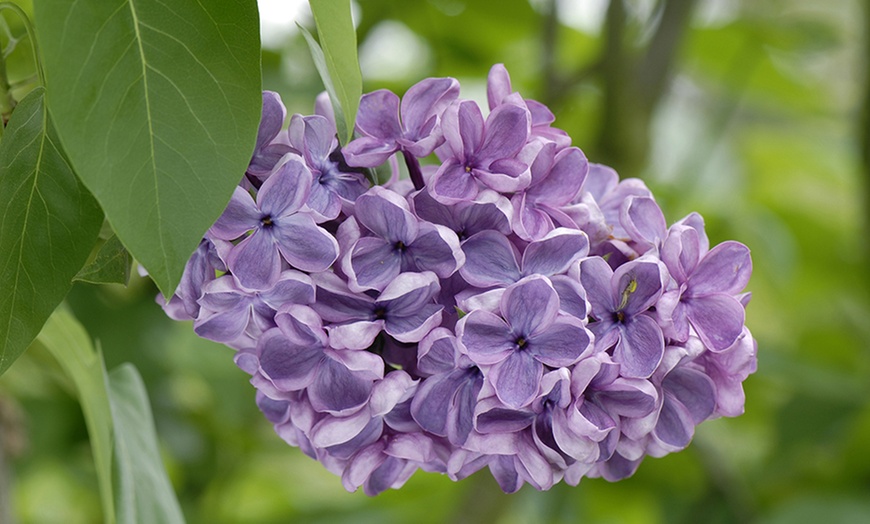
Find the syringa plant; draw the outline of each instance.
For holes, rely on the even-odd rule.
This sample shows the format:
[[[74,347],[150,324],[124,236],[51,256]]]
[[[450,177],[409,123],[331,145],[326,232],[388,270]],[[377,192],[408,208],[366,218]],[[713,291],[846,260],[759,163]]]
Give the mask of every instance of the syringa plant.
[[[747,246],[729,240],[711,248],[701,216],[693,213],[669,226],[649,189],[638,179],[621,180],[611,168],[591,163],[565,132],[551,126],[554,116],[545,106],[513,92],[506,68],[496,64],[488,78],[488,116],[474,101],[462,99],[455,78],[429,78],[411,87],[402,98],[385,89],[362,95],[355,139],[341,149],[330,111],[310,116],[293,115],[285,130],[286,111],[276,93],[264,93],[262,121],[253,159],[224,213],[209,231],[188,264],[179,291],[163,305],[172,319],[191,320],[197,334],[236,349],[235,363],[252,377],[259,407],[282,438],[339,475],[348,491],[362,488],[370,496],[401,485],[418,469],[439,472],[457,481],[487,466],[505,492],[516,492],[524,483],[545,491],[561,479],[575,486],[584,476],[618,480],[632,475],[646,455],[661,456],[687,447],[698,424],[714,417],[739,415],[743,410],[743,381],[756,369],[756,344],[744,323],[752,261]],[[367,173],[386,165],[394,174],[385,185],[371,185]],[[403,162],[411,181],[398,175]]]

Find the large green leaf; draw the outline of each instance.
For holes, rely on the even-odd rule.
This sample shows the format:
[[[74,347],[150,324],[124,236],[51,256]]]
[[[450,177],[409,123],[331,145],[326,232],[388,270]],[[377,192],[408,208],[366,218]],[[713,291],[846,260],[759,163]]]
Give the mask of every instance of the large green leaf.
[[[133,260],[116,235],[112,235],[102,245],[97,252],[93,261],[86,265],[75,275],[74,280],[97,284],[106,283],[115,283],[127,285],[129,282]]]
[[[112,491],[112,462],[113,430],[111,406],[107,390],[106,370],[101,355],[96,352],[85,329],[63,305],[50,317],[36,340],[51,353],[74,383],[81,404],[89,434],[99,484],[101,500],[106,521],[114,521],[115,512]]]
[[[136,369],[130,364],[123,365],[107,375],[101,352],[95,351],[86,330],[66,308],[61,307],[51,316],[37,338],[37,342],[47,349],[58,361],[75,386],[85,417],[95,462],[101,497],[106,522],[137,523],[171,523],[184,522],[180,507],[161,460],[151,411],[144,385]]]
[[[6,370],[33,340],[51,313],[63,299],[71,285],[71,279],[86,261],[99,233],[102,217],[98,204],[77,179],[62,151],[44,102],[44,89],[38,88],[23,99],[13,113],[0,145],[0,291],[0,375]]]
[[[362,81],[358,59],[356,34],[352,19],[350,0],[311,0],[310,4],[314,17],[319,39],[319,47],[307,31],[302,30],[311,49],[315,64],[329,94],[334,109],[339,139],[345,145],[353,136],[356,115],[362,90]]]
[[[208,228],[220,214],[245,171],[255,143],[261,106],[259,27],[256,1],[206,2],[195,0],[36,0],[35,8],[38,36],[44,56],[49,105],[64,146],[83,181],[100,202],[114,230],[133,256],[144,265],[165,296],[174,292],[186,262]]]
[[[132,364],[125,364],[109,373],[110,400],[114,424],[115,446],[115,494],[118,511],[118,522],[147,524],[156,522],[168,524],[185,521],[161,460],[146,389],[138,372]]]

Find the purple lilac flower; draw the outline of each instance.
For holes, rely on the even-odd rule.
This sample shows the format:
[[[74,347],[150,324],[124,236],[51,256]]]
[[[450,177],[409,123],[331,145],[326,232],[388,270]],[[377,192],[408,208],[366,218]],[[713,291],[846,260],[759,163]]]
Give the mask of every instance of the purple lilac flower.
[[[528,186],[531,177],[528,165],[516,158],[527,142],[530,131],[529,112],[524,108],[512,105],[502,105],[493,110],[485,121],[477,104],[471,101],[456,101],[446,109],[442,117],[442,131],[446,140],[444,146],[444,157],[438,170],[429,181],[429,190],[435,199],[447,205],[462,201],[474,200],[482,189],[487,187],[500,192],[508,193],[520,190]]]
[[[330,346],[338,348],[363,349],[370,347],[381,330],[401,342],[418,342],[440,323],[442,307],[433,301],[440,289],[437,276],[430,272],[418,273],[401,273],[374,298],[366,294],[352,292],[340,277],[332,273],[322,273],[315,275],[314,280],[317,287],[317,301],[313,306],[325,321],[331,322],[327,326]]]
[[[464,262],[464,255],[454,232],[443,226],[421,221],[411,213],[407,201],[396,193],[376,185],[355,202],[355,220],[349,219],[343,223],[343,229],[340,233],[343,245],[342,270],[348,276],[351,289],[362,291],[368,289],[382,289],[395,279],[400,273],[408,271],[432,271],[442,278],[450,277]],[[356,226],[358,221],[371,235],[364,237]]]
[[[256,146],[246,173],[261,179],[268,176],[284,155],[292,151],[291,147],[287,142],[287,138],[280,135],[286,115],[286,109],[277,93],[269,91],[263,91],[263,97],[262,114],[257,136]]]
[[[531,134],[551,142],[560,149],[570,146],[571,139],[565,131],[549,126],[555,119],[555,115],[542,103],[529,99],[524,99],[512,90],[510,76],[503,64],[496,64],[490,70],[487,80],[487,97],[490,110],[494,109],[500,105],[506,103],[522,104],[529,110],[531,118]]]
[[[517,248],[503,234],[489,230],[475,234],[461,245],[467,260],[459,272],[469,284],[482,288],[511,284],[526,276],[537,275],[551,276],[566,272],[572,264],[588,254],[588,239],[582,231],[563,228],[559,228],[552,231],[542,238],[532,242],[524,249],[521,260]]]
[[[622,265],[614,272],[601,257],[591,257],[580,262],[580,279],[592,307],[592,315],[597,321],[588,325],[596,338],[596,347],[601,350],[614,347],[613,354],[614,360],[621,365],[621,372],[625,377],[640,378],[650,377],[661,361],[664,350],[664,340],[662,332],[654,319],[647,312],[656,302],[662,294],[665,275],[662,264],[654,259],[639,259]]]
[[[459,96],[459,84],[454,78],[428,78],[411,87],[400,102],[398,96],[388,90],[382,89],[362,96],[356,123],[357,128],[364,136],[351,141],[343,150],[350,166],[376,167],[382,164],[395,152],[401,150],[415,157],[422,158],[432,153],[444,140],[436,124],[445,108]]]
[[[576,227],[571,217],[561,210],[575,199],[581,188],[588,172],[588,163],[585,156],[579,148],[573,147],[556,152],[555,144],[544,145],[531,166],[531,185],[523,191],[514,194],[511,199],[513,210],[513,231],[526,241],[540,239],[559,225],[567,227]]]
[[[559,298],[551,283],[545,277],[534,275],[525,278],[507,288],[499,302],[499,315],[483,310],[472,311],[457,323],[457,336],[470,359],[478,365],[486,367],[486,375],[499,399],[507,406],[517,408],[527,405],[537,396],[545,365],[556,367],[572,365],[591,349],[592,336],[578,319],[568,316],[559,316]]]
[[[456,481],[486,467],[506,493],[528,484],[543,491],[561,480],[576,486],[584,476],[616,481],[632,475],[646,456],[661,456],[687,447],[699,422],[715,417],[740,415],[744,405],[743,381],[757,369],[757,344],[744,324],[750,293],[743,292],[752,268],[748,247],[728,240],[711,249],[702,218],[694,212],[668,227],[663,212],[641,180],[621,180],[613,169],[589,162],[564,131],[551,127],[554,116],[544,105],[514,93],[505,66],[495,65],[488,74],[487,91],[490,113],[486,120],[475,102],[458,99],[458,82],[450,78],[426,79],[409,89],[402,99],[384,90],[363,96],[357,121],[361,137],[340,149],[327,95],[318,96],[315,116],[294,115],[286,133],[281,130],[287,112],[276,94],[266,92],[254,158],[229,204],[188,262],[177,291],[168,302],[157,299],[170,317],[192,321],[197,334],[235,348],[234,362],[252,378],[257,405],[280,437],[340,477],[345,488],[373,495],[401,486],[417,470],[441,473]],[[344,162],[371,167],[387,162],[392,175],[386,184],[369,188],[365,177]],[[399,151],[408,170],[399,170]]]
[[[420,367],[428,372],[432,373],[421,385],[411,404],[411,413],[415,421],[425,430],[435,435],[448,438],[452,444],[460,446],[466,441],[472,429],[474,409],[478,395],[483,385],[483,376],[479,368],[466,356],[459,353],[455,338],[450,330],[442,328],[436,328],[420,342]]]
[[[315,296],[315,287],[309,276],[293,270],[285,270],[281,275],[275,285],[267,291],[249,292],[239,287],[231,275],[221,276],[203,286],[202,296],[198,301],[203,310],[194,323],[194,330],[199,336],[215,341],[230,344],[251,329],[251,336],[258,337],[265,331],[275,326],[274,317],[277,310],[285,304],[313,304]]]
[[[383,378],[383,365],[380,358],[368,352],[332,349],[328,344],[319,316],[308,306],[292,305],[280,310],[275,319],[277,327],[266,331],[260,338],[255,352],[260,367],[252,382],[270,396],[280,398],[283,393],[305,390],[313,408],[317,411],[341,416],[360,410],[369,400],[375,380]]]
[[[330,234],[316,225],[312,217],[301,210],[311,187],[311,174],[296,156],[286,155],[256,194],[256,200],[244,189],[236,188],[228,207],[210,230],[210,234],[216,238],[229,241],[244,236],[249,231],[253,232],[230,250],[227,265],[242,287],[252,290],[266,290],[277,282],[282,269],[282,256],[291,266],[304,271],[322,271],[331,266],[338,256],[338,243]]]
[[[721,351],[733,345],[741,333],[744,323],[745,309],[734,295],[743,290],[749,279],[752,265],[748,247],[733,241],[724,242],[703,255],[700,250],[700,238],[696,229],[686,226],[680,226],[672,229],[663,249],[662,258],[677,284],[677,288],[666,292],[659,304],[659,314],[671,337],[679,341],[685,341],[688,337],[690,324],[707,347],[713,351]]]
[[[363,174],[342,166],[334,124],[324,117],[317,115],[304,117],[297,114],[291,118],[289,130],[290,142],[302,155],[306,165],[312,173],[312,181],[310,193],[306,201],[307,206],[320,222],[337,218],[347,203],[353,201],[368,189],[369,183]]]
[[[412,212],[422,220],[446,226],[455,232],[460,240],[464,240],[477,233],[487,230],[494,230],[506,235],[510,233],[511,229],[510,223],[512,212],[509,201],[503,196],[491,190],[482,190],[475,201],[461,202],[450,206],[442,204],[433,198],[428,191],[423,190],[415,193],[409,200]]]

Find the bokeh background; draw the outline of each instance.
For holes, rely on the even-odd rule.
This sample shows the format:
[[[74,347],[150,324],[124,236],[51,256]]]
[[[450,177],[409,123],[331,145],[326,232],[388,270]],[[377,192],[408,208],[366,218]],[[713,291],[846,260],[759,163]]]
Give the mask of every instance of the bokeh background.
[[[135,278],[128,288],[77,284],[67,301],[102,349],[109,368],[132,361],[146,379],[166,466],[190,523],[368,522],[623,523],[868,523],[870,519],[870,310],[868,278],[870,155],[870,95],[866,73],[870,49],[870,2],[859,0],[556,0],[356,0],[354,6],[365,91],[386,87],[400,94],[426,76],[452,76],[461,80],[463,97],[485,101],[485,77],[492,63],[506,64],[516,91],[550,105],[562,127],[591,160],[614,166],[623,177],[641,177],[653,191],[671,223],[694,210],[704,215],[712,243],[735,238],[751,247],[754,264],[747,323],[759,343],[758,372],[746,381],[746,415],[703,423],[688,450],[659,459],[647,459],[633,478],[612,484],[598,478],[540,493],[527,486],[515,495],[503,495],[486,470],[458,484],[438,475],[418,472],[402,489],[373,498],[343,491],[339,479],[279,439],[254,405],[254,390],[233,363],[231,350],[194,337],[190,324],[171,322],[154,302],[157,290],[147,279]],[[95,473],[81,411],[64,376],[50,356],[31,349],[0,380],[0,518],[22,523],[93,523],[101,520]],[[313,27],[305,1],[262,0],[264,88],[279,91],[291,112],[309,113],[322,86],[295,23]],[[10,61],[11,74],[28,69],[26,53],[22,63]]]

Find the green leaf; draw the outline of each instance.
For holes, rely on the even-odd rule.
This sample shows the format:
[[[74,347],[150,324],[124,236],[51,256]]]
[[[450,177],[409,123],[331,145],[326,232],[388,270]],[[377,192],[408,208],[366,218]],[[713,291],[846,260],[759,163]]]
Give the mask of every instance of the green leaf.
[[[358,59],[356,34],[352,18],[350,0],[311,0],[310,4],[314,17],[320,43],[319,47],[310,34],[303,27],[303,34],[308,42],[315,64],[330,97],[335,114],[339,139],[343,145],[352,139],[356,116],[362,91],[362,81]]]
[[[136,368],[130,364],[125,364],[109,373],[110,400],[114,424],[116,465],[115,470],[115,500],[118,511],[118,523],[149,523],[156,522],[169,524],[184,521],[181,510],[161,460],[152,414],[144,384]]]
[[[50,318],[37,339],[58,361],[75,386],[85,418],[95,462],[101,497],[106,522],[137,523],[169,523],[184,522],[180,507],[161,461],[151,410],[143,383],[136,369],[130,364],[123,365],[107,375],[101,352],[95,350],[85,329],[65,307],[60,307]]]
[[[114,517],[115,513],[112,492],[112,469],[113,429],[111,408],[107,388],[106,370],[101,355],[94,351],[90,338],[84,328],[67,309],[62,306],[49,318],[37,339],[55,358],[75,385],[88,430],[97,473],[104,515]],[[106,521],[115,521],[108,517]]]
[[[115,234],[103,243],[92,262],[83,267],[73,279],[96,284],[109,283],[118,283],[126,286],[129,282],[131,272],[132,258]]]
[[[64,146],[83,181],[100,202],[113,229],[132,255],[143,264],[165,296],[171,295],[179,283],[183,268],[204,234],[224,209],[234,188],[244,174],[254,148],[262,102],[258,13],[255,1],[207,2],[196,0],[36,0],[35,9],[36,25],[45,65],[49,105]]]
[[[13,113],[0,146],[0,291],[0,375],[4,372],[30,344],[48,318],[70,289],[72,278],[85,262],[96,240],[102,221],[102,214],[96,201],[78,181],[61,148],[44,103],[44,89],[38,87],[21,101]]]

